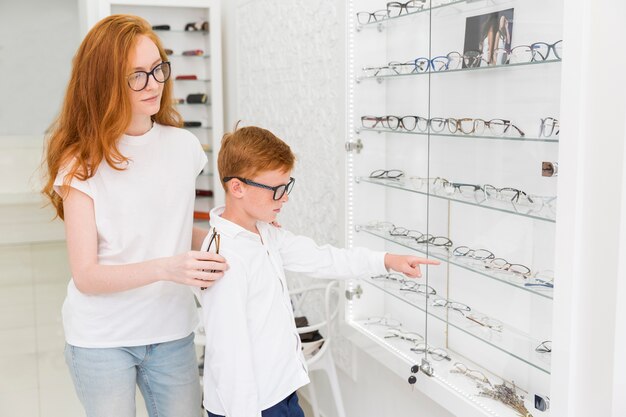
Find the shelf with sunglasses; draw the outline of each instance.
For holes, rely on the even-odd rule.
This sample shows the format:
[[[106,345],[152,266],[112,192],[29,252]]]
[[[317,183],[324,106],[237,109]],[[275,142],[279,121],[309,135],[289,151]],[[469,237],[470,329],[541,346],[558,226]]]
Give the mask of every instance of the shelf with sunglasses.
[[[507,260],[497,256],[488,249],[480,248],[473,248],[463,245],[455,245],[448,237],[442,236],[425,235],[418,231],[396,226],[389,222],[379,221],[372,222],[355,226],[356,232],[363,232],[419,253],[463,269],[541,297],[552,299],[554,284],[554,273],[550,270],[536,270],[528,266],[518,263],[512,263]]]
[[[433,379],[453,389],[475,405],[485,414],[491,416],[508,416],[531,415],[535,410],[533,406],[534,395],[523,389],[509,378],[497,375],[475,363],[465,356],[451,349],[437,346],[425,340],[424,336],[407,324],[388,316],[372,316],[351,321],[350,325],[361,333],[401,358],[412,373],[414,365],[420,364],[422,357],[426,357],[430,362]],[[551,341],[542,341],[537,347],[543,355],[549,356],[551,349]],[[424,379],[423,371],[414,374],[417,384],[422,386],[429,379]],[[463,415],[469,415],[466,408]],[[403,375],[406,379],[407,372]]]
[[[363,115],[361,119],[361,126],[356,129],[356,133],[369,132],[415,135],[423,135],[431,137],[446,137],[520,141],[558,143],[560,130],[560,121],[553,117],[540,118],[538,125],[539,134],[535,137],[527,136],[525,132],[510,121],[505,119],[496,119],[486,120],[475,118],[450,118],[434,117],[429,119],[418,115],[407,115],[403,116],[387,115],[383,116]]]
[[[488,184],[481,185],[450,181],[444,178],[405,177],[404,171],[399,170],[375,170],[368,176],[358,176],[354,178],[357,184],[366,183],[406,191],[453,202],[460,203],[548,222],[555,222],[557,200],[555,196],[539,196],[511,187],[498,188]],[[389,177],[381,173],[391,173]]]

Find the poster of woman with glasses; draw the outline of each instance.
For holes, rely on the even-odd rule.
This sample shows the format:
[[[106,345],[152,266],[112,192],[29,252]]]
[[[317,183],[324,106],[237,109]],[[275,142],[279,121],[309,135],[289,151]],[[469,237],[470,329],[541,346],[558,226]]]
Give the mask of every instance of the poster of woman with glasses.
[[[511,47],[514,9],[509,9],[466,18],[466,29],[465,34],[463,68],[469,68],[498,65],[506,64],[506,60]]]

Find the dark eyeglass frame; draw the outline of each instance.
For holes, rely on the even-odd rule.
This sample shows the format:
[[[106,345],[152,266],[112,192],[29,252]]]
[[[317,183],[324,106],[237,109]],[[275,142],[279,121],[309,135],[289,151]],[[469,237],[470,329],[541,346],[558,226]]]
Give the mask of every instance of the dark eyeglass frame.
[[[535,351],[541,353],[551,353],[552,351],[551,345],[552,341],[550,340],[543,340],[535,349]]]
[[[376,179],[387,179],[398,180],[405,175],[404,171],[395,169],[389,170],[384,170],[375,170],[370,173],[369,178]]]
[[[373,12],[361,11],[356,13],[357,17],[358,24],[364,25],[375,22],[379,22],[385,20],[389,17],[387,9],[380,9],[382,10],[377,10]],[[367,15],[367,21],[364,21],[365,15]]]
[[[436,56],[430,59],[426,57],[419,57],[414,60],[415,72],[420,73],[428,72],[430,68],[431,69],[436,72],[448,70],[448,67],[450,60],[447,56]],[[439,63],[443,63],[443,67],[439,68],[435,68],[435,62]]]
[[[276,186],[270,186],[263,184],[244,178],[236,176],[229,177],[224,177],[222,182],[226,183],[233,179],[237,179],[245,184],[259,188],[267,189],[273,191],[273,200],[277,201],[281,199],[285,194],[289,195],[292,189],[295,182],[295,178],[291,177],[287,184],[283,184]]]
[[[212,247],[214,241],[215,243],[215,253],[219,255],[220,247],[221,236],[215,227],[213,227],[212,232],[212,233],[206,252],[210,252],[210,251]],[[209,287],[201,287],[201,290],[204,290]],[[218,272],[215,270],[210,270],[211,273]]]
[[[136,92],[141,91],[145,89],[149,83],[149,79],[151,74],[155,81],[161,84],[165,83],[171,76],[171,63],[168,61],[164,61],[154,67],[150,72],[142,71],[136,71],[127,76],[127,83],[130,89]],[[133,88],[131,84],[130,78],[136,74],[146,74],[145,83],[142,88],[138,89]],[[156,78],[155,71],[163,68],[164,64],[167,67],[168,71],[167,77],[162,81]]]
[[[405,14],[411,14],[419,11],[423,9],[426,0],[410,0],[404,3],[395,1],[393,2],[388,2],[386,5],[387,12],[389,17],[392,18],[401,16],[403,14],[403,10],[407,10]],[[399,9],[398,14],[392,13],[392,10],[396,10],[394,9]],[[409,9],[415,9],[415,11],[409,11]],[[419,6],[418,3],[423,3]]]

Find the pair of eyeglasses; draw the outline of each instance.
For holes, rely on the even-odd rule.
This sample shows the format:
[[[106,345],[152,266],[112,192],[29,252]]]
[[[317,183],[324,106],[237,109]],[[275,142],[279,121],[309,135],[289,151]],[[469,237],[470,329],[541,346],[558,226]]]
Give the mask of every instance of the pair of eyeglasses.
[[[534,273],[532,277],[529,278],[527,282],[524,283],[524,286],[529,287],[535,287],[554,288],[554,271],[550,270],[542,270]]]
[[[472,249],[466,246],[460,246],[456,248],[452,252],[454,256],[465,257],[482,261],[495,258],[495,255],[491,251],[484,249]]]
[[[412,281],[405,281],[399,291],[413,292],[414,293],[426,295],[435,295],[437,294],[436,290],[432,287],[428,285],[419,283]]]
[[[466,365],[460,362],[456,362],[450,372],[464,375],[468,377],[477,381],[491,385],[490,381],[485,374],[480,371],[468,368]]]
[[[221,236],[217,231],[215,227],[212,230],[212,234],[210,238],[208,246],[206,252],[210,252],[213,245],[214,242],[215,244],[215,253],[219,255],[220,247]],[[209,287],[201,287],[201,290],[204,290]],[[210,272],[217,272],[214,270],[210,270]]]
[[[494,136],[503,136],[511,131],[515,130],[519,136],[524,137],[525,133],[511,122],[510,120],[500,119],[482,120],[484,119],[463,118],[459,119],[453,118],[447,118],[447,124],[448,130],[452,133],[456,133],[460,132],[467,135],[481,135],[487,132]]]
[[[385,9],[379,10],[372,12],[363,11],[357,12],[357,20],[359,24],[363,25],[376,22],[380,22],[388,18],[388,11]]]
[[[448,69],[475,68],[488,65],[489,64],[488,60],[484,59],[483,55],[480,51],[476,50],[467,50],[462,54],[456,51],[453,51],[447,54],[448,62]]]
[[[498,188],[494,186],[486,183],[483,187],[486,197],[491,199],[495,198],[503,200],[507,200],[516,203],[528,203],[533,204],[534,200],[525,192],[521,190],[515,188],[509,187]]]
[[[396,237],[404,237],[413,239],[416,243],[421,244],[428,244],[441,247],[452,247],[452,242],[449,238],[441,236],[434,236],[431,234],[424,234],[416,230],[412,230],[401,227],[393,227],[389,232],[390,235]]]
[[[440,298],[433,301],[432,304],[435,307],[441,307],[456,311],[460,313],[465,318],[481,326],[495,331],[502,332],[504,325],[499,321],[491,318],[487,316],[479,315],[475,313],[466,314],[471,311],[471,307],[462,303],[442,298]]]
[[[405,331],[400,329],[392,328],[388,330],[387,329],[387,333],[384,337],[385,339],[396,338],[416,344],[424,341],[424,337],[420,334],[415,332]]]
[[[426,57],[420,57],[416,58],[414,62],[415,68],[415,72],[420,73],[429,72],[427,71],[431,70],[436,72],[448,70],[449,58],[446,56],[437,56],[430,59]]]
[[[370,278],[377,281],[385,281],[390,282],[396,284],[404,284],[407,280],[407,279],[404,275],[396,273],[388,273],[390,274],[386,274],[373,276]]]
[[[389,18],[390,17],[397,17],[402,15],[414,13],[419,11],[423,9],[426,0],[410,0],[404,3],[398,2],[388,2],[386,5]]]
[[[159,83],[164,83],[171,77],[171,67],[170,62],[164,61],[153,68],[150,72],[142,71],[137,71],[128,76],[127,79],[128,86],[134,91],[141,91],[147,87],[150,75]]]
[[[513,264],[509,262],[502,258],[496,258],[485,261],[485,268],[508,272],[519,275],[526,278],[530,275],[531,271],[527,266],[520,264]]]
[[[400,170],[394,170],[376,170],[371,172],[369,176],[369,178],[376,179],[390,179],[397,180],[404,176],[404,171]]]
[[[401,322],[395,319],[387,317],[383,317],[377,316],[379,317],[369,317],[365,323],[364,321],[364,325],[377,325],[385,327],[395,328],[400,327],[402,326]]]
[[[560,131],[560,125],[559,121],[555,118],[551,117],[541,118],[539,137],[543,137],[558,136]]]
[[[273,200],[279,200],[286,194],[290,194],[294,184],[295,184],[295,180],[292,176],[287,184],[283,184],[276,186],[270,186],[263,184],[244,178],[236,176],[229,177],[224,177],[222,182],[226,183],[233,179],[237,179],[242,182],[248,185],[273,191]]]
[[[420,189],[426,186],[434,185],[439,181],[443,180],[442,178],[438,177],[407,177],[408,180],[412,186],[418,189]]]
[[[507,64],[525,63],[546,61],[550,58],[551,52],[555,60],[562,60],[562,40],[559,40],[551,44],[544,42],[536,42],[530,45],[522,45],[512,48],[505,58]]]
[[[551,353],[552,351],[551,345],[552,341],[550,340],[544,340],[546,341],[542,341],[534,350],[540,353]]]
[[[441,348],[431,348],[428,344],[424,343],[418,343],[416,346],[411,348],[410,350],[418,354],[428,353],[434,360],[443,360],[452,361],[448,353],[445,349]]]
[[[390,222],[380,221],[373,221],[361,226],[359,226],[365,229],[383,231],[387,231],[391,230],[395,228],[394,224]]]

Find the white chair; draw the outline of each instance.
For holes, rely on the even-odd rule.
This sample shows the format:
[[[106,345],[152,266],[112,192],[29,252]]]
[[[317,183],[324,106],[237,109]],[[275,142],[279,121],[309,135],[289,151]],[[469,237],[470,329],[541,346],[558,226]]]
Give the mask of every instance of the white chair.
[[[338,314],[339,306],[339,288],[338,281],[332,281],[324,285],[320,284],[290,291],[295,316],[304,316],[305,301],[314,297],[319,300],[323,295],[324,310],[320,321],[297,329],[299,334],[318,331],[322,334],[323,339],[317,342],[303,343],[304,350],[309,372],[324,371],[328,378],[335,403],[338,417],[346,417],[334,362],[330,348],[331,344],[331,324]],[[308,389],[314,417],[319,417],[319,407],[314,384],[310,383]]]

